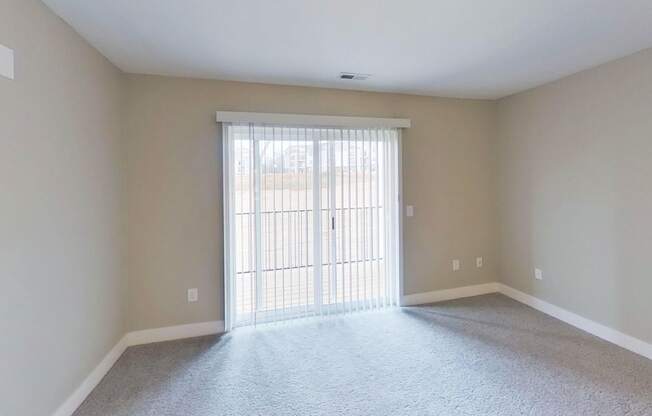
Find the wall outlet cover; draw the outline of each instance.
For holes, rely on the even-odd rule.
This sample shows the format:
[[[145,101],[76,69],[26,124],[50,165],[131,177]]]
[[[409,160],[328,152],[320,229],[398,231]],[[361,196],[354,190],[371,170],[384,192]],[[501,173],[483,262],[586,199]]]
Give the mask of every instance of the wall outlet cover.
[[[14,79],[14,52],[13,50],[2,45],[0,45],[0,76],[10,79]]]
[[[477,257],[476,260],[476,266],[477,268],[481,268],[483,265],[483,257]]]
[[[541,269],[535,268],[535,279],[539,280],[543,280],[543,273]]]
[[[410,205],[406,206],[406,216],[409,217],[413,217],[414,215],[414,206]]]
[[[453,271],[458,271],[460,268],[460,260],[456,259],[452,261],[452,265]]]
[[[198,289],[196,288],[192,288],[187,290],[187,299],[189,303],[192,302],[197,302],[198,300]]]

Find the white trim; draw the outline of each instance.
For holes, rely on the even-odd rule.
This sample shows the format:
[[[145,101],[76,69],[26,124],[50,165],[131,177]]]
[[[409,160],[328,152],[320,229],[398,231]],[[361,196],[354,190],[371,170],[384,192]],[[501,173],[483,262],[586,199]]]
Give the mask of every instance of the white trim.
[[[525,293],[519,291],[503,284],[497,283],[498,291],[504,295],[573,326],[611,343],[652,360],[652,344],[628,335],[609,327],[591,320]]]
[[[224,321],[212,321],[208,322],[183,325],[136,331],[128,333],[114,346],[98,365],[80,385],[53,414],[52,416],[71,416],[84,401],[118,360],[128,347],[137,345],[188,338],[224,333]]]
[[[415,294],[403,296],[401,306],[407,306],[418,305],[492,293],[498,292],[510,298],[595,336],[618,346],[652,360],[652,344],[631,336],[562,308],[510,287],[501,283],[488,283],[477,285]]]
[[[440,290],[403,296],[401,306],[421,305],[449,300],[481,295],[497,292],[566,323],[613,344],[652,360],[652,344],[631,336],[562,308],[558,306],[522,292],[501,283],[487,283],[479,285],[460,287],[452,289]]]
[[[127,341],[127,336],[124,336],[109,352],[89,375],[59,408],[54,412],[53,416],[71,416],[98,384],[124,352],[128,346]]]
[[[190,324],[143,330],[131,332],[126,335],[127,344],[130,346],[146,344],[201,336],[218,334],[224,332],[224,321],[212,321],[208,322]]]
[[[411,127],[411,120],[398,118],[383,118],[361,117],[312,115],[304,114],[259,113],[246,112],[217,111],[216,116],[217,122],[250,123],[273,124],[289,126],[333,127],[363,127],[374,128],[378,127],[393,128],[407,128]]]
[[[603,325],[500,283],[488,283],[476,285],[402,296],[401,306],[407,306],[431,303],[498,292],[530,307],[623,348],[652,360],[652,344],[646,342]],[[91,373],[59,408],[54,412],[52,416],[71,416],[102,379],[129,346],[216,334],[224,332],[224,321],[213,321],[208,322],[128,332],[111,350]]]
[[[494,293],[498,291],[497,283],[491,283],[481,284],[455,288],[428,292],[413,294],[402,296],[401,303],[402,306],[412,306],[438,302],[455,299]]]

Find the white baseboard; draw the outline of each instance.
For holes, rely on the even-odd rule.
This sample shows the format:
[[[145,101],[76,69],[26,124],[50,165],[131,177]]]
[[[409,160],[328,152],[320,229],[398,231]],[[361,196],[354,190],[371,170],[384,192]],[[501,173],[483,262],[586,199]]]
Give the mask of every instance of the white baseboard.
[[[482,284],[449,289],[407,295],[403,296],[401,300],[401,306],[411,306],[437,302],[467,297],[475,296],[497,292],[498,290],[496,283],[488,283]]]
[[[487,283],[478,285],[407,295],[402,297],[401,306],[408,306],[431,303],[498,292],[503,294],[513,299],[598,337],[647,358],[652,360],[652,344],[643,341],[554,305],[500,283]],[[216,334],[224,332],[224,321],[213,321],[208,322],[128,332],[111,350],[75,391],[55,412],[52,416],[71,416],[102,379],[129,346]]]
[[[591,320],[552,304],[522,292],[500,283],[497,283],[498,291],[503,294],[513,299],[589,333],[602,339],[645,357],[652,360],[652,344],[646,342]]]
[[[183,325],[136,331],[128,333],[113,347],[100,363],[63,404],[54,412],[53,416],[71,416],[109,371],[128,347],[137,345],[216,334],[224,332],[224,321],[213,321],[209,322]]]
[[[131,332],[126,335],[127,342],[128,346],[140,345],[144,344],[167,341],[179,339],[196,337],[216,334],[224,332],[224,321],[212,321],[200,323],[190,324],[152,329],[143,330]]]
[[[64,403],[54,412],[53,416],[71,416],[98,384],[124,352],[128,346],[125,335],[108,353],[99,364]]]
[[[407,295],[402,297],[402,306],[412,306],[486,294],[498,292],[515,300],[591,334],[649,359],[652,359],[652,344],[646,342],[591,320],[525,293],[519,291],[501,283],[488,283],[478,285]]]

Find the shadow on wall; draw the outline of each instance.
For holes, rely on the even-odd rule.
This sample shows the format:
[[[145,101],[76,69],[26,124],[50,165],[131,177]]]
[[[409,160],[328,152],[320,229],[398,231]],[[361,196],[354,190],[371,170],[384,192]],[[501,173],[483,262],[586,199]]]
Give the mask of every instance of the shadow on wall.
[[[583,85],[575,79],[564,80],[564,89],[554,85],[510,98],[500,103],[499,180],[501,227],[501,276],[508,285],[647,342],[652,342],[652,330],[644,316],[650,316],[652,309],[646,295],[652,292],[648,260],[652,251],[652,195],[649,180],[652,175],[652,142],[648,139],[652,128],[652,120],[645,112],[649,107],[652,95],[652,83],[641,84],[634,78],[595,90],[593,82]],[[544,280],[534,280],[534,268],[543,269]],[[642,87],[645,93],[633,92]]]

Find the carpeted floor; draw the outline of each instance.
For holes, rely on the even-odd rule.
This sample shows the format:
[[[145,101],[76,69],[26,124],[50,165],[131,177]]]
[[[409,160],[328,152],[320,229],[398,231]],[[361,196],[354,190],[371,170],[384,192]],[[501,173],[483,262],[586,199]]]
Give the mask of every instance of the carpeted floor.
[[[594,337],[500,295],[487,295],[425,306],[271,325],[253,329],[241,329],[220,337],[205,337],[129,348],[74,416],[119,416],[318,415],[483,415],[611,415],[652,415],[652,362]]]

